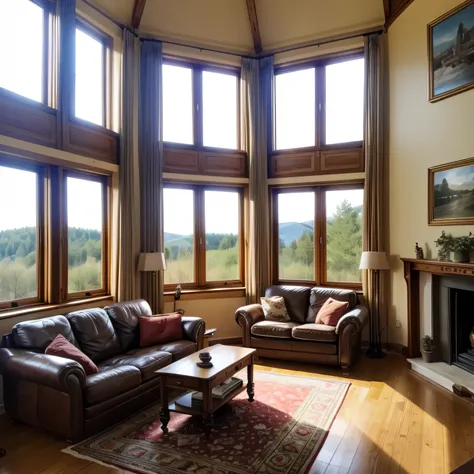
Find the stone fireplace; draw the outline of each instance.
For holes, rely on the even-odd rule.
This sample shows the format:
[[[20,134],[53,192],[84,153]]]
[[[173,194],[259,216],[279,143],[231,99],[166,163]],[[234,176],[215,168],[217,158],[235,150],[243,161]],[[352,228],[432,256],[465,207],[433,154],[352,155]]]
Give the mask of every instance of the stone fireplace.
[[[470,335],[474,327],[474,279],[469,277],[451,276],[434,276],[432,281],[433,287],[433,313],[432,318],[433,336],[435,340],[437,359],[448,364],[457,366],[474,374],[474,350],[471,344]]]

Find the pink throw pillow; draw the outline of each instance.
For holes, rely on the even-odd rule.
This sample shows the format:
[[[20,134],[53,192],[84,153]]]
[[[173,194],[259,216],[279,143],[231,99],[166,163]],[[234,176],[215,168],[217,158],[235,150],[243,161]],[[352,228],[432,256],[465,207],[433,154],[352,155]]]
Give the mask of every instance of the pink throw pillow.
[[[316,324],[324,324],[330,326],[337,326],[338,321],[342,318],[347,311],[349,307],[349,302],[344,302],[338,301],[332,298],[328,298],[322,306],[317,315]]]
[[[140,316],[139,319],[140,341],[140,347],[146,347],[151,345],[179,340],[183,339],[182,328],[181,315],[177,313],[169,316]]]
[[[58,334],[45,351],[45,354],[71,359],[78,362],[84,369],[86,376],[98,373],[98,369],[95,363],[90,358],[71,343],[62,335]]]

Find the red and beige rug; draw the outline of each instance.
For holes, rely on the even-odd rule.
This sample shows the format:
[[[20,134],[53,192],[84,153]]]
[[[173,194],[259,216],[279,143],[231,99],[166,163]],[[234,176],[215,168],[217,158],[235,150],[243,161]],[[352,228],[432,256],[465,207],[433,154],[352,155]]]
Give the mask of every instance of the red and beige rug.
[[[157,405],[146,409],[107,431],[64,450],[66,453],[134,473],[192,474],[240,474],[261,473],[298,474],[308,472],[326,437],[334,419],[343,402],[350,383],[284,375],[255,371],[255,402],[249,403],[244,392],[214,415],[214,427],[210,437],[205,438],[201,418],[172,413],[169,425],[170,434],[166,437],[161,431]]]

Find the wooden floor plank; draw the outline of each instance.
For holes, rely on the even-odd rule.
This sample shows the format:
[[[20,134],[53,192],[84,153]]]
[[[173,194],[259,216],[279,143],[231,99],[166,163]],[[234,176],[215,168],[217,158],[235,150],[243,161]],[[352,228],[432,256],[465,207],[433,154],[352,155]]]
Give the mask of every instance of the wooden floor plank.
[[[363,357],[355,368],[348,373],[337,368],[280,361],[261,360],[255,368],[275,373],[351,381],[352,385],[323,446],[309,474],[447,474],[474,457],[474,407],[459,398],[410,371],[406,362],[401,356],[391,354],[384,360],[374,360]],[[20,424],[11,424],[5,416],[0,416],[0,447],[7,449],[7,455],[0,460],[0,474],[113,474],[117,471],[86,460],[76,458],[60,452],[67,445],[66,441]]]

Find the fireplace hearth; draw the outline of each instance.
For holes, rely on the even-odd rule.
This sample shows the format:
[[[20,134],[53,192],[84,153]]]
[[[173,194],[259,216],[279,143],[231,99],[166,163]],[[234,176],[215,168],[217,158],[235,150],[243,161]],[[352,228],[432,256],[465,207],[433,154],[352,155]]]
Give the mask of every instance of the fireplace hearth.
[[[442,277],[433,278],[433,287],[439,291],[433,291],[434,306],[433,323],[435,342],[437,346],[438,358],[450,365],[454,365],[474,374],[474,349],[471,344],[470,335],[474,327],[474,282],[471,278],[455,277]]]

